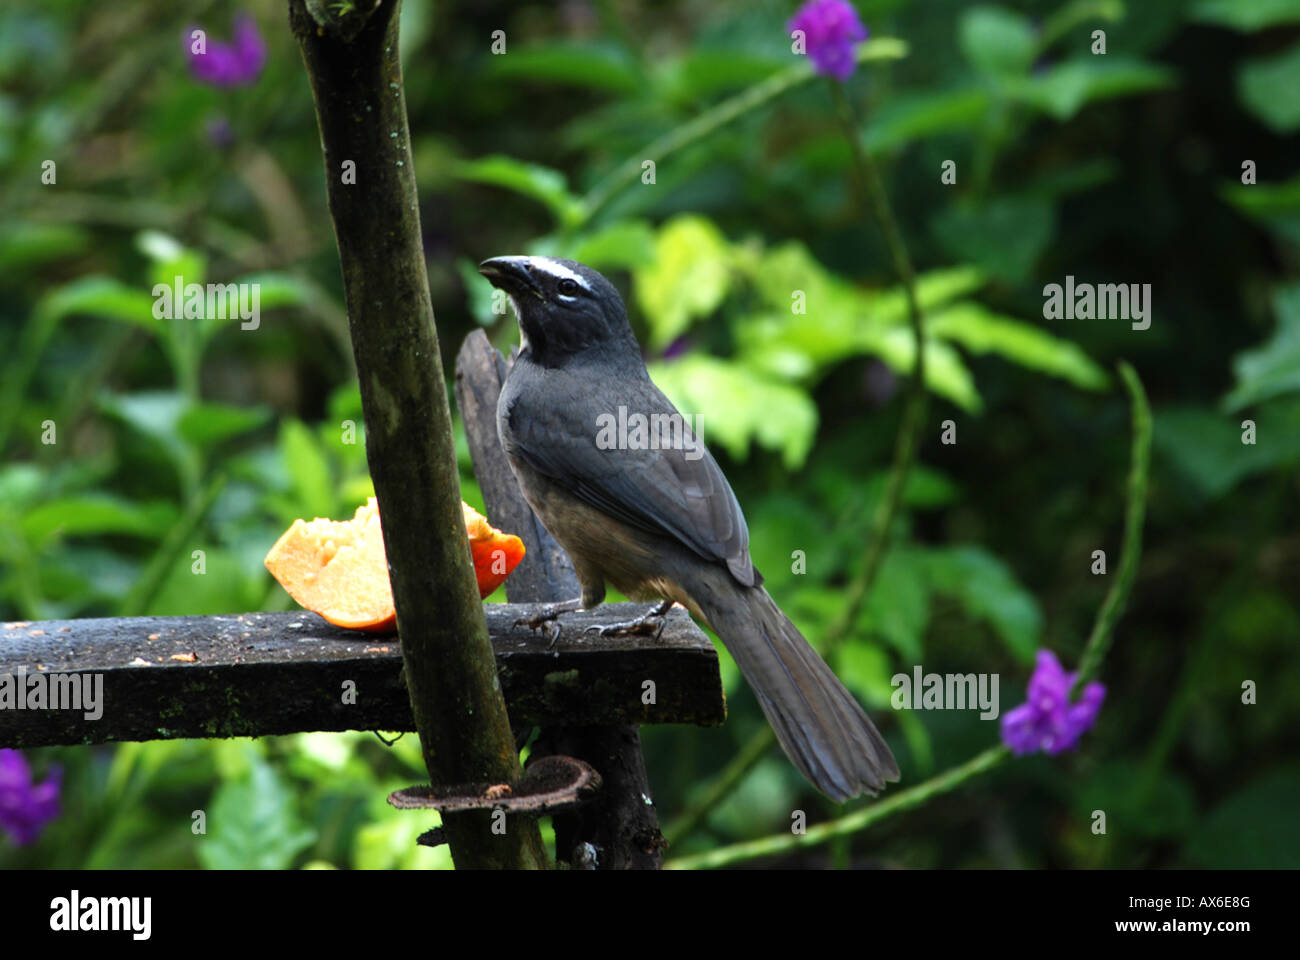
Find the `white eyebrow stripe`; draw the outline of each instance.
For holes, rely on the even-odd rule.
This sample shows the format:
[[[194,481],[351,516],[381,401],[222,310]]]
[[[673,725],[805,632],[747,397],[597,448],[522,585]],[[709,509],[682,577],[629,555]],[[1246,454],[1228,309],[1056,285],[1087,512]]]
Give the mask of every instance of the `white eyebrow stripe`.
[[[592,288],[583,277],[557,261],[546,257],[528,257],[527,261],[531,267],[559,279],[567,279],[571,280],[588,293],[593,293]]]

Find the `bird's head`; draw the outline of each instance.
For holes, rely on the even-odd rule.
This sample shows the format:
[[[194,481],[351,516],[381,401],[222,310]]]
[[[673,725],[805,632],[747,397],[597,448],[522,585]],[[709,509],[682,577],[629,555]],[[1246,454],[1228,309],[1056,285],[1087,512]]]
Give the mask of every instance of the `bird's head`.
[[[505,256],[489,259],[480,264],[479,270],[491,283],[509,296],[518,318],[523,349],[529,353],[533,361],[546,366],[560,366],[591,348],[607,344],[615,345],[621,354],[631,343],[633,356],[639,357],[639,350],[627,319],[625,307],[617,290],[603,275],[576,261],[537,256]]]

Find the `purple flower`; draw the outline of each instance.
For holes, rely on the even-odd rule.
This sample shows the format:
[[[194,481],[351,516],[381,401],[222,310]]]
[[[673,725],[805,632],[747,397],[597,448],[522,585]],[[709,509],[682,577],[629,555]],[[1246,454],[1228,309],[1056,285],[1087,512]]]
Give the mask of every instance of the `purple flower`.
[[[1028,686],[1028,701],[1003,715],[1001,723],[1001,736],[1004,743],[1019,755],[1041,750],[1053,756],[1074,748],[1081,735],[1093,725],[1105,696],[1105,686],[1094,681],[1086,686],[1079,701],[1072,705],[1068,699],[1077,674],[1065,672],[1056,656],[1049,650],[1039,650],[1037,664]]]
[[[691,341],[689,337],[683,335],[678,337],[666,346],[661,353],[661,359],[666,360],[675,359],[686,354],[689,350],[691,346]]]
[[[233,43],[227,44],[207,38],[205,52],[195,53],[193,31],[203,28],[192,27],[185,32],[184,41],[189,60],[191,72],[197,80],[212,86],[225,88],[252,84],[261,73],[267,59],[267,49],[253,19],[247,15],[241,14],[235,17]]]
[[[809,0],[796,13],[786,26],[790,32],[803,31],[806,54],[812,58],[816,72],[835,77],[842,82],[849,78],[856,66],[854,44],[867,38],[868,32],[861,22],[854,7],[843,0]]]
[[[42,784],[34,785],[30,768],[21,752],[10,749],[0,749],[0,829],[8,833],[18,847],[36,841],[45,824],[59,815],[59,795],[61,771],[57,767],[51,769],[49,777]]]

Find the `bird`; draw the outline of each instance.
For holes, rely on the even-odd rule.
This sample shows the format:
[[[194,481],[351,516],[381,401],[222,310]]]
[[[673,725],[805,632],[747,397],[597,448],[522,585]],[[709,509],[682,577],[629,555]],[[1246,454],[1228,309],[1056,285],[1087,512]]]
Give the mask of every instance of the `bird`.
[[[750,557],[748,528],[737,498],[711,453],[650,377],[618,289],[600,273],[574,260],[537,256],[500,256],[483,261],[478,270],[512,302],[520,333],[520,349],[503,382],[497,409],[498,436],[525,500],[573,562],[582,596],[551,605],[527,622],[536,629],[566,612],[597,607],[610,584],[630,599],[657,603],[644,616],[603,629],[634,634],[661,629],[664,615],[677,602],[712,629],[736,661],[789,760],[819,791],[840,804],[864,793],[875,795],[901,776],[891,750],[857,701],[769,595]],[[637,414],[648,424],[673,425],[666,438],[608,429],[614,423],[633,423]]]

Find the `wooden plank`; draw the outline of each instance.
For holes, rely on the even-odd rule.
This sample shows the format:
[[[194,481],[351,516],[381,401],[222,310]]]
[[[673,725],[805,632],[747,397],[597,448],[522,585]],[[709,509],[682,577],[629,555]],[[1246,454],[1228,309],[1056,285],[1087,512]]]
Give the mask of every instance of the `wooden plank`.
[[[326,730],[414,731],[397,636],[362,633],[331,626],[313,613],[302,612],[193,617],[152,617],[63,620],[0,624],[0,748],[135,740],[252,736]],[[725,716],[716,651],[689,616],[676,610],[659,638],[602,638],[584,628],[625,619],[643,608],[638,604],[605,605],[590,613],[565,614],[560,638],[551,650],[541,636],[514,621],[537,611],[537,604],[489,604],[485,607],[499,674],[512,723],[587,725],[665,723],[718,724]],[[102,689],[99,718],[89,720],[84,709],[19,709],[11,698],[23,681],[27,706],[38,689],[69,691],[70,685],[50,683],[53,675],[76,675],[92,699],[97,681]],[[642,703],[643,682],[655,681],[656,704]],[[344,696],[349,684],[356,686],[354,699]]]

